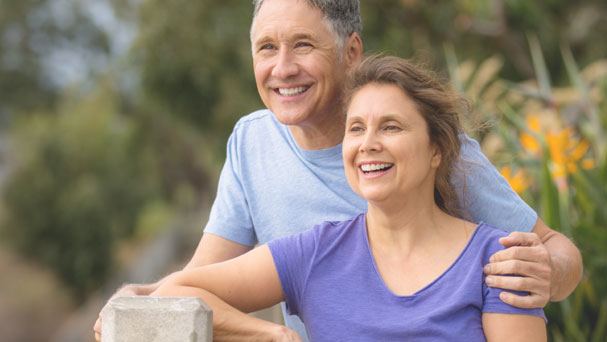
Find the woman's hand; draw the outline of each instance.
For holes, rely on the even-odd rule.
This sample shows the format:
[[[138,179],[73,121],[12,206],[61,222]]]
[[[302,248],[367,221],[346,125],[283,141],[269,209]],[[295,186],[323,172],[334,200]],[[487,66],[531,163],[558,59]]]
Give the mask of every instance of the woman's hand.
[[[270,342],[301,342],[302,338],[293,330],[281,325],[276,325],[271,333],[271,337]]]
[[[155,289],[155,285],[137,284],[126,284],[117,290],[110,298],[106,304],[110,302],[113,298],[117,297],[132,296],[144,295],[148,295]],[[102,325],[101,314],[101,310],[94,325],[94,330],[95,338],[97,342],[101,341],[101,331]]]

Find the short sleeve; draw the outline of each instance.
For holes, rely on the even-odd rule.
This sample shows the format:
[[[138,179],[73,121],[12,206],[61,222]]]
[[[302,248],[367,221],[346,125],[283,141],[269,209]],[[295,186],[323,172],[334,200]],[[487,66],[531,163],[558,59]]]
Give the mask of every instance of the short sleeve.
[[[249,208],[239,173],[239,163],[236,132],[233,132],[228,141],[227,150],[227,157],[220,176],[216,198],[212,206],[208,222],[204,231],[230,240],[242,244],[252,246],[256,244],[257,240],[252,221]]]
[[[311,229],[298,234],[288,236],[271,241],[268,244],[278,273],[285,298],[287,313],[291,315],[295,315],[299,314],[301,306],[301,300],[312,265],[314,261],[314,254],[317,249],[318,243],[318,233],[319,225]]]
[[[482,312],[487,313],[523,314],[542,317],[546,322],[546,318],[542,308],[525,309],[512,306],[504,302],[499,298],[499,294],[504,291],[523,296],[529,295],[529,293],[502,289],[488,286],[485,282],[486,275],[483,274],[482,284],[483,296],[483,303]],[[486,244],[484,250],[482,251],[483,265],[488,263],[489,257],[499,250],[503,250],[504,246],[501,245],[498,240],[500,236],[505,236],[506,232],[502,230],[497,236],[495,233],[486,240]],[[512,277],[517,275],[508,275]]]
[[[517,314],[521,314],[542,317],[546,321],[546,317],[542,308],[525,309],[512,306],[504,302],[499,298],[499,294],[504,291],[523,296],[530,294],[524,292],[500,289],[487,286],[484,282],[484,276],[483,278],[483,290],[484,294],[483,311],[485,313],[494,313]]]
[[[531,232],[537,220],[537,213],[514,191],[506,180],[495,168],[482,152],[477,141],[462,133],[460,137],[461,143],[460,159],[456,164],[451,180],[458,197],[460,206],[464,209],[468,219],[478,222],[482,222],[511,231]]]

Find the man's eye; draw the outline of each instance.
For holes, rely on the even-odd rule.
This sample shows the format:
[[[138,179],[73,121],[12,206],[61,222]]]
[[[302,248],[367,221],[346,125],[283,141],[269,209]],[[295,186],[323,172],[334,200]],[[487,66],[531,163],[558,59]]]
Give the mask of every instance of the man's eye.
[[[259,49],[260,51],[265,50],[269,50],[274,49],[274,45],[272,44],[266,44],[262,45]]]
[[[312,45],[310,43],[306,42],[298,42],[295,46],[296,48],[301,47],[312,47]]]
[[[390,131],[399,131],[400,129],[400,127],[393,125],[387,125],[385,128],[385,130]]]

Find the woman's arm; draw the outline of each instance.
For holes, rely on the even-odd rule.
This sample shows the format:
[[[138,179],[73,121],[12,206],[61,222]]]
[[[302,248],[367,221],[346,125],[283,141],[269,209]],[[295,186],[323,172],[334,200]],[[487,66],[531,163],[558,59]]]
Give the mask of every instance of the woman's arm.
[[[300,341],[299,335],[286,327],[255,318],[244,313],[256,311],[266,308],[278,303],[284,299],[279,277],[269,248],[265,245],[236,258],[223,262],[202,267],[187,269],[177,274],[163,284],[151,295],[166,296],[196,296],[202,298],[213,310],[213,320],[214,340],[221,341],[249,341],[253,340],[268,341]]]
[[[488,342],[536,342],[547,341],[546,327],[544,319],[538,316],[519,314],[487,313],[482,313],[482,319],[483,329]]]

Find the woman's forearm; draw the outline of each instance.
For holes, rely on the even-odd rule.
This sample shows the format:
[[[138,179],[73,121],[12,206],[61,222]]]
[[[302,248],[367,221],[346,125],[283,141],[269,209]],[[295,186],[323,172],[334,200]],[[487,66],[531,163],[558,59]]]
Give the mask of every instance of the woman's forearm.
[[[295,335],[298,338],[297,334],[284,326],[273,323],[253,317],[242,312],[231,306],[215,295],[203,289],[179,285],[169,282],[162,285],[159,289],[152,293],[152,295],[163,296],[179,296],[198,297],[203,299],[213,310],[213,341],[280,341],[287,337]],[[298,339],[292,339],[290,340],[297,341]]]
[[[300,341],[299,336],[293,331],[283,326],[249,316],[244,312],[254,312],[274,305],[284,300],[280,281],[269,248],[263,245],[237,258],[217,264],[190,268],[177,273],[166,279],[152,295],[167,296],[193,296],[202,298],[213,310],[213,318],[214,340],[221,341]]]

